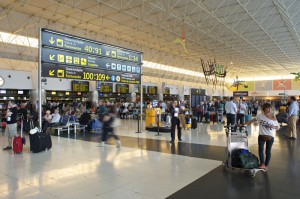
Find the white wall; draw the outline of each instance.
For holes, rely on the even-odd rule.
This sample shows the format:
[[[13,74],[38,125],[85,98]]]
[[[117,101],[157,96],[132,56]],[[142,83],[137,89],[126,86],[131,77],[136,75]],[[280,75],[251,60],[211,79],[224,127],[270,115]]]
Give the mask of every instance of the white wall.
[[[24,71],[6,70],[0,69],[0,76],[4,78],[5,82],[4,85],[0,87],[0,89],[27,89],[29,90],[33,89],[32,73],[30,72]]]

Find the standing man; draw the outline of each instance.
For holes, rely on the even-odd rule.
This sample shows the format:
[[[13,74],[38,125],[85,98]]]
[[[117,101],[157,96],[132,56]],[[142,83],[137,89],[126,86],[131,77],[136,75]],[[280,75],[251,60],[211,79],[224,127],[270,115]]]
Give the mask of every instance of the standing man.
[[[253,105],[251,100],[249,100],[247,106],[248,104],[248,115],[252,115],[252,107]]]
[[[14,101],[9,101],[8,103],[8,107],[7,112],[5,117],[7,122],[7,125],[5,130],[5,134],[8,138],[8,146],[2,149],[5,150],[11,150],[12,148],[12,143],[13,137],[18,136],[17,129],[17,117],[18,111],[17,109]]]
[[[256,116],[257,116],[257,113],[259,105],[258,101],[257,101],[253,103],[253,107],[254,111],[253,109],[253,115]]]
[[[235,103],[233,101],[234,97],[230,97],[230,101],[227,101],[225,105],[226,116],[227,120],[227,124],[228,128],[235,125],[235,116],[237,112],[237,108]]]
[[[289,98],[290,105],[287,120],[288,118],[288,130],[287,135],[289,139],[297,140],[296,124],[298,117],[299,109],[299,105],[294,96],[293,96]]]
[[[245,105],[246,104],[244,104],[242,99],[239,99],[237,110],[237,125],[245,123],[244,122],[245,113],[247,109]]]
[[[171,119],[171,139],[170,143],[174,143],[175,137],[175,129],[177,125],[178,135],[178,140],[181,141],[182,141],[181,138],[181,129],[179,117],[180,111],[180,107],[178,105],[177,101],[174,101],[172,104],[171,109],[170,107]]]

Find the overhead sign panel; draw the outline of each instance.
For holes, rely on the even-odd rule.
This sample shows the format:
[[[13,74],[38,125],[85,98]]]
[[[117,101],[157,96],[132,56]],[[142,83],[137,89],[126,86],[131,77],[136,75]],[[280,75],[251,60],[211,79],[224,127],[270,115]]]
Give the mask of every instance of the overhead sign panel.
[[[92,81],[113,82],[117,83],[136,84],[140,84],[141,80],[141,75],[139,74],[126,73],[114,71],[102,70],[89,68],[79,67],[70,66],[59,64],[60,65],[48,64],[44,63],[42,69],[42,76],[45,77],[59,78],[66,79],[72,79],[81,80]]]
[[[81,54],[79,53],[75,53],[67,51],[63,51],[55,49],[47,48],[43,48],[42,55],[42,62],[48,62],[52,63],[69,65],[81,67],[87,67],[97,69],[118,71],[128,73],[135,73],[140,74],[141,72],[141,66],[136,63],[134,63],[126,62],[114,59],[110,59],[102,57],[99,57]]]
[[[43,30],[42,43],[44,45],[49,46],[57,48],[70,50],[83,53],[88,53],[94,55],[107,57],[115,59],[123,60],[142,64],[142,58],[141,53],[134,51],[117,47],[87,39],[66,34],[45,29]]]

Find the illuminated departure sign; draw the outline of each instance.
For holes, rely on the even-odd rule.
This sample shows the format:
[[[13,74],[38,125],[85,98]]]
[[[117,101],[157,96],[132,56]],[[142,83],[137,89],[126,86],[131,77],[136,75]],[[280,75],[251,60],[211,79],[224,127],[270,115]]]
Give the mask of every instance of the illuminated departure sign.
[[[72,91],[81,92],[89,92],[89,82],[87,81],[79,81],[73,80],[71,83],[71,89]]]
[[[115,71],[101,70],[89,68],[78,67],[62,65],[56,64],[57,65],[52,64],[48,64],[44,63],[42,69],[42,76],[45,77],[49,77],[67,79],[73,79],[80,80],[93,81],[112,82],[119,83],[136,84],[140,84],[141,80],[141,75],[139,74],[125,73]]]
[[[41,29],[41,58],[40,56],[41,63],[41,73],[42,77],[62,78],[69,79],[91,81],[110,82],[132,84],[141,84],[142,62],[142,53],[140,52],[106,44],[91,40],[75,36],[46,29]]]
[[[142,64],[142,58],[141,53],[117,47],[91,40],[75,36],[46,29],[43,29],[42,44],[48,46],[63,49],[69,50],[77,52],[86,53],[94,55],[107,57],[121,60],[133,62]]]
[[[147,90],[148,92],[146,93],[151,94],[157,94],[157,87],[155,86],[148,86]]]
[[[112,93],[113,91],[113,84],[111,83],[107,83],[97,82],[96,87],[99,92],[104,93]]]
[[[119,93],[129,93],[129,85],[127,84],[116,84],[116,92]]]
[[[109,59],[107,58],[81,54],[68,51],[63,51],[55,49],[47,48],[43,48],[42,55],[42,62],[46,62],[59,64],[63,64],[75,66],[86,67],[97,69],[107,70],[120,71],[130,73],[136,73],[140,74],[141,72],[141,66],[136,63],[125,62],[113,59]]]

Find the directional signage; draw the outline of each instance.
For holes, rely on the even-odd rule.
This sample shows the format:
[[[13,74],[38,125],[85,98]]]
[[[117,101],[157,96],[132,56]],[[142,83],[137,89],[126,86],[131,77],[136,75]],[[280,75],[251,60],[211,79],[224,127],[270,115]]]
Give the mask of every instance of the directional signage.
[[[141,80],[141,75],[139,74],[126,73],[114,71],[103,70],[88,68],[78,67],[63,65],[57,65],[44,63],[42,69],[42,76],[45,77],[61,78],[68,79],[84,80],[89,81],[116,82],[115,83],[139,84],[140,84]]]
[[[205,89],[196,89],[192,88],[191,90],[191,94],[194,95],[198,95],[205,96]]]
[[[62,33],[57,32],[45,29],[43,29],[42,42],[43,45],[57,48],[70,50],[78,52],[86,53],[99,56],[103,56],[116,59],[128,61],[138,63],[142,63],[142,58],[141,53],[138,52],[120,48],[115,46],[112,46],[91,40]]]
[[[233,96],[236,96],[234,97],[239,96],[248,96],[248,91],[234,91],[233,94]]]
[[[141,73],[141,66],[136,63],[130,63],[112,59],[104,58],[76,53],[64,51],[53,49],[47,48],[43,48],[42,55],[42,62],[47,62],[59,64],[71,65],[73,66],[88,67],[96,69],[110,70],[119,71],[130,73]]]

